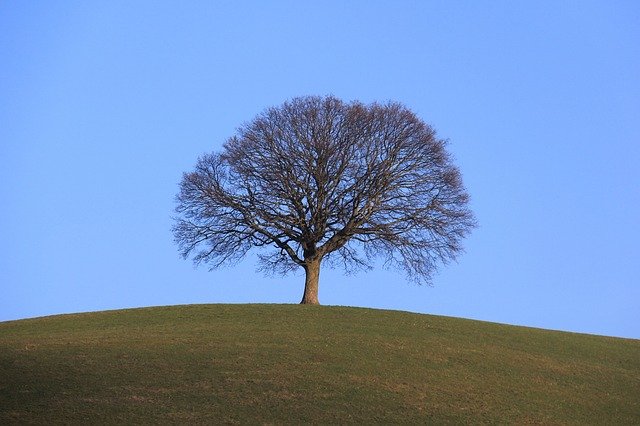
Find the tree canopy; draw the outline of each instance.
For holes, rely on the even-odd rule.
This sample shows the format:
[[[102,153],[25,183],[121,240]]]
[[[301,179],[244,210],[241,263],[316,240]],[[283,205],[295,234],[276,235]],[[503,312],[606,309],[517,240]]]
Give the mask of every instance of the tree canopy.
[[[446,141],[437,137],[435,130],[404,106],[396,102],[364,104],[359,102],[344,102],[332,96],[297,98],[266,110],[237,130],[237,134],[226,141],[222,151],[200,156],[194,171],[184,174],[177,197],[174,236],[182,255],[214,268],[241,259],[252,247],[266,247],[258,253],[262,269],[282,273],[301,267],[306,273],[303,303],[318,303],[318,282],[320,263],[324,260],[349,269],[370,267],[375,258],[383,258],[386,264],[402,269],[417,282],[429,283],[439,264],[455,259],[462,249],[461,242],[475,224],[460,173],[446,150]]]

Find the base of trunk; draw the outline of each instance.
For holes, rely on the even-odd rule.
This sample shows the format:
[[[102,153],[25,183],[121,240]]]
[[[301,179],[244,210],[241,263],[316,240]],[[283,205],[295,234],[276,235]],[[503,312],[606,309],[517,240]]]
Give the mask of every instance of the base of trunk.
[[[300,303],[301,304],[319,305],[318,292],[318,287],[320,266],[320,262],[319,261],[315,262],[310,262],[305,265],[305,285],[303,297]]]

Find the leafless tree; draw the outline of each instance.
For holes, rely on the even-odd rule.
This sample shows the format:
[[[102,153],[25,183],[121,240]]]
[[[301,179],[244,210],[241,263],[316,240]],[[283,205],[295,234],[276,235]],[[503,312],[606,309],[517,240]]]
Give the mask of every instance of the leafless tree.
[[[434,130],[403,105],[396,103],[377,104],[347,103],[330,96],[296,98],[278,107],[268,109],[241,127],[225,144],[222,152],[204,155],[199,159],[194,172],[184,174],[177,197],[176,220],[173,231],[183,258],[192,255],[195,263],[208,262],[213,269],[223,264],[239,260],[253,247],[269,247],[258,255],[264,270],[284,273],[301,266],[305,272],[304,304],[318,304],[318,282],[321,263],[324,259],[347,268],[370,267],[375,258],[383,258],[387,265],[400,267],[415,281],[430,283],[431,275],[439,263],[447,263],[461,251],[461,241],[475,225],[460,174],[445,149],[446,141],[437,138]]]

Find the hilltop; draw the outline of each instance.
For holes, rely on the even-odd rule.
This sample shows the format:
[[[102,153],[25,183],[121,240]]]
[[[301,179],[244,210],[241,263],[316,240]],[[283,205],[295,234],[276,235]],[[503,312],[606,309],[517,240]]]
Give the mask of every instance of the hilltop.
[[[188,305],[64,315],[0,323],[0,423],[75,424],[116,423],[272,423],[426,423],[640,424],[640,341],[543,330],[403,312],[339,307],[284,305]]]

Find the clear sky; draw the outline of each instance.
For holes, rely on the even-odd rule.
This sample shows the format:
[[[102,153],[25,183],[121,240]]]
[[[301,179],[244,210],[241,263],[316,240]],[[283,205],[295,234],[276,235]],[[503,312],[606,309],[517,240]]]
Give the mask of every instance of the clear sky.
[[[0,320],[83,311],[171,304],[246,302],[298,303],[303,291],[303,275],[263,277],[251,256],[236,266],[211,272],[179,257],[171,232],[174,198],[183,172],[190,171],[199,155],[219,149],[238,126],[264,109],[296,96],[332,94],[345,100],[402,102],[451,141],[449,148],[462,172],[480,227],[465,241],[466,253],[435,275],[433,288],[409,283],[402,272],[379,269],[346,277],[340,270],[322,270],[319,301],[324,304],[388,308],[571,331],[640,338],[640,2],[634,1],[251,1],[80,1],[36,2],[9,0],[0,4]]]

